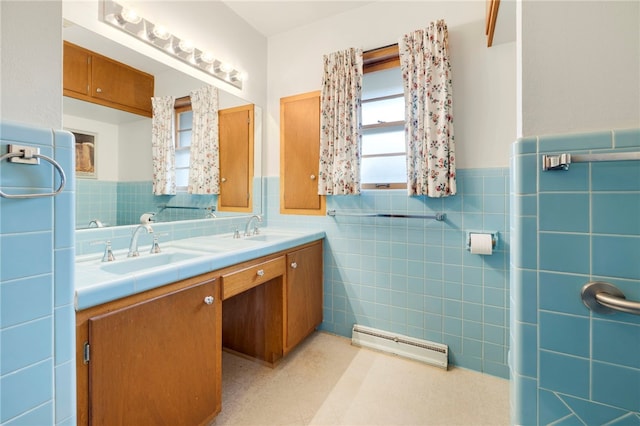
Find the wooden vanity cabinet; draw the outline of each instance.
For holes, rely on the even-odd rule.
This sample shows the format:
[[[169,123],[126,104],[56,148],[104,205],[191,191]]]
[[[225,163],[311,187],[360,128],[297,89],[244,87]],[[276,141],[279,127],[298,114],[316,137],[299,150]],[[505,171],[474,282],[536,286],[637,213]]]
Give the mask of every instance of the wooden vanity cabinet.
[[[279,254],[272,258],[264,258],[249,262],[227,271],[221,271],[223,291],[223,347],[227,350],[260,360],[272,366],[318,327],[322,321],[323,293],[323,248],[322,239]]]
[[[318,194],[319,155],[320,147],[320,91],[281,98],[280,105],[280,213],[288,214],[325,215],[325,209],[326,197]]]
[[[323,288],[323,242],[319,240],[292,248],[76,312],[77,425],[208,425],[221,410],[222,348],[273,366],[316,328],[322,322]]]
[[[154,76],[81,47],[65,41],[63,49],[63,95],[85,101],[149,117],[153,116],[151,99],[154,95]]]
[[[221,411],[221,318],[222,310],[219,278],[208,274],[78,312],[77,319],[78,425],[206,425]]]
[[[322,240],[313,244],[287,254],[287,266],[285,303],[286,307],[285,312],[284,353],[286,354],[317,328],[323,320],[323,249]]]

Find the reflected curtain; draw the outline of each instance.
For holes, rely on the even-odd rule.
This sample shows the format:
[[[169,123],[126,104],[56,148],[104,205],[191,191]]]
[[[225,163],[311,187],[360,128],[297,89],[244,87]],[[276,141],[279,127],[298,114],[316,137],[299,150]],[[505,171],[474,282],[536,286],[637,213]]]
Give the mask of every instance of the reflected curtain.
[[[318,193],[322,195],[360,194],[361,128],[361,106],[363,63],[361,49],[353,48],[332,53],[324,56],[324,71],[321,94],[320,141],[320,155]]]
[[[176,194],[175,159],[174,128],[174,106],[175,100],[173,96],[168,96],[164,97],[152,97],[152,152],[153,174],[153,195],[171,195]]]
[[[444,197],[456,194],[456,178],[455,155],[452,103],[452,80],[449,53],[447,24],[442,20],[430,24],[428,28],[404,35],[399,42],[399,51],[405,98],[405,128],[407,151],[407,189],[409,195],[426,195],[430,197]]]
[[[218,89],[212,86],[206,86],[190,93],[193,115],[192,136],[190,152],[190,161],[188,193],[193,194],[219,194],[219,145],[218,122]]]

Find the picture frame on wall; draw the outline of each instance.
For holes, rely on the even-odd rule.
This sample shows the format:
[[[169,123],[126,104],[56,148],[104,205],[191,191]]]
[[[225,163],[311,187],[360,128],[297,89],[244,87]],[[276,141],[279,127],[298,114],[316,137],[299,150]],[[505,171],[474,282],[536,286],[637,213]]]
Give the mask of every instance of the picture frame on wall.
[[[76,164],[75,169],[77,178],[97,178],[96,161],[96,149],[97,135],[93,133],[82,131],[70,130],[75,137],[75,154]]]

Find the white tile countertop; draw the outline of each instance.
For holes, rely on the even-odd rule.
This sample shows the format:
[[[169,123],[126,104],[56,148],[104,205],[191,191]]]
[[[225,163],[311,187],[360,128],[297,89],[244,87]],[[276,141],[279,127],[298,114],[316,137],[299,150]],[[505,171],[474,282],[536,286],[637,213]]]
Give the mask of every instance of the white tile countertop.
[[[78,256],[75,263],[75,309],[81,310],[161,286],[285,250],[324,238],[324,230],[290,230],[261,227],[259,235],[235,239],[232,234],[222,234],[184,239],[161,243],[161,252],[154,254],[149,253],[150,246],[140,246],[140,257],[127,258],[127,250],[114,252],[116,260],[111,262],[102,262],[102,254]]]

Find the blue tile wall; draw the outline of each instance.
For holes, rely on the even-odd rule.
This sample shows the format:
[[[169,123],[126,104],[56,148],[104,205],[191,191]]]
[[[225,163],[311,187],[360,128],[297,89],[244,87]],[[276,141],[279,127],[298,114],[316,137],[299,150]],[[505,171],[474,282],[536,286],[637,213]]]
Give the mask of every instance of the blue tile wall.
[[[204,219],[211,213],[207,208],[217,208],[217,195],[192,195],[185,193],[180,193],[171,196],[167,195],[157,196],[152,193],[152,181],[128,182],[118,182],[100,181],[92,179],[77,179],[76,228],[81,229],[87,228],[92,220],[98,219],[107,226],[117,226],[137,224],[142,213],[156,212],[156,222]],[[253,182],[254,192],[254,211],[262,211],[261,200],[261,177],[256,177]],[[231,213],[215,211],[216,217],[225,217]],[[177,208],[175,207],[194,207],[194,209]],[[162,210],[161,206],[170,206]]]
[[[335,196],[327,198],[327,208],[346,213],[371,212],[428,215],[443,211],[448,217],[444,222],[421,219],[308,216],[280,214],[279,178],[271,177],[265,179],[265,191],[267,198],[266,215],[269,225],[289,227],[318,227],[326,231],[324,278],[324,321],[321,327],[330,332],[349,337],[354,323],[449,345],[451,364],[502,377],[509,377],[507,362],[509,327],[508,247],[509,243],[508,204],[509,171],[505,168],[458,170],[458,195],[447,198],[408,197],[403,190],[364,191],[360,196]],[[475,255],[466,250],[466,233],[470,231],[499,232],[500,243],[491,256]]]
[[[73,136],[67,132],[37,128],[15,123],[1,122],[0,127],[0,152],[7,152],[6,144],[15,143],[39,147],[44,154],[53,157],[65,170],[67,181],[64,191],[54,198],[20,199],[0,198],[0,358],[0,425],[34,425],[75,424],[75,363],[74,346],[75,334],[73,301],[74,215],[75,178],[74,173]],[[5,193],[51,192],[60,185],[58,178],[52,179],[51,169],[44,163],[34,167],[8,163],[3,163],[0,173],[0,186]]]
[[[608,281],[619,287],[629,299],[640,301],[640,161],[575,163],[566,171],[541,171],[539,167],[531,168],[541,154],[564,151],[588,153],[637,150],[640,146],[640,129],[625,129],[592,133],[550,136],[518,140],[513,146],[511,206],[511,301],[513,313],[510,320],[512,423],[525,425],[548,424],[579,424],[584,425],[619,424],[640,425],[640,317],[624,313],[607,315],[593,313],[581,302],[580,293],[582,286],[589,281]]]

